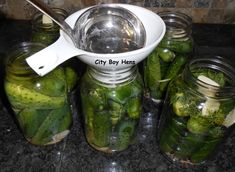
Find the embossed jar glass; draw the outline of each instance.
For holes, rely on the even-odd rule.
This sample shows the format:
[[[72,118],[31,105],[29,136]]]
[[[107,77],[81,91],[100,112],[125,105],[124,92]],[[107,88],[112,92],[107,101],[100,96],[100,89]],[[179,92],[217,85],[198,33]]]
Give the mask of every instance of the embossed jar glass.
[[[101,71],[89,67],[82,79],[81,86],[81,97],[84,119],[84,127],[87,141],[95,149],[108,153],[125,150],[127,148],[133,143],[136,133],[137,127],[142,109],[142,91],[143,83],[136,66],[135,67],[118,71]]]
[[[28,43],[24,42],[12,48],[8,55],[5,66],[6,76],[5,74],[4,85],[5,91],[12,109],[24,136],[30,143],[37,145],[47,145],[57,143],[67,136],[70,131],[70,127],[72,123],[72,116],[71,109],[68,97],[68,89],[71,82],[68,76],[71,75],[70,71],[66,71],[63,67],[58,67],[47,75],[43,77],[38,76],[28,65],[25,59],[34,53],[44,48],[44,45],[36,43]]]
[[[186,62],[188,61],[189,57],[193,50],[193,40],[191,35],[192,29],[192,19],[184,13],[174,12],[160,12],[159,15],[164,21],[166,25],[166,32],[164,37],[160,43],[154,51],[148,56],[144,62],[144,79],[146,94],[145,92],[145,97],[151,97],[155,102],[160,102],[164,99],[167,86],[170,80],[180,73]]]
[[[235,121],[235,111],[233,110],[235,106],[235,70],[224,58],[217,56],[206,56],[191,60],[184,70],[183,73],[171,81],[168,87],[167,93],[162,112],[159,129],[159,142],[161,151],[172,161],[176,161],[185,164],[199,164],[204,162],[213,155],[219,145],[228,135]]]

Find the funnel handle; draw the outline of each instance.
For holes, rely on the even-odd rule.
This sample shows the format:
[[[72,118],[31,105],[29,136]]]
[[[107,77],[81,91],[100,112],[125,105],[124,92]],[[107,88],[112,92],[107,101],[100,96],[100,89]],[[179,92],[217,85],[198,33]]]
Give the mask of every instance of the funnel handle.
[[[58,40],[54,43],[38,52],[32,55],[26,59],[26,61],[28,64],[38,75],[43,76],[48,73],[54,69],[59,65],[69,59],[75,56],[82,54],[79,49],[76,48],[72,46],[66,41],[64,39],[61,35]]]

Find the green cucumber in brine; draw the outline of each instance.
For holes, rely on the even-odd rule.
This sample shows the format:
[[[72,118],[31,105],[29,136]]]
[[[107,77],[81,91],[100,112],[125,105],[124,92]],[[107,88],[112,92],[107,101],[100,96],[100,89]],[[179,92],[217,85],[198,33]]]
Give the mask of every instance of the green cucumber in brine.
[[[101,111],[105,109],[107,105],[107,102],[105,94],[105,90],[101,88],[96,88],[98,89],[91,90],[90,89],[88,93],[80,93],[85,96],[87,96],[83,98],[87,100],[85,101],[83,101],[88,103],[96,110],[97,110]]]
[[[82,109],[84,114],[85,114],[85,124],[87,128],[86,129],[86,130],[91,131],[89,130],[93,131],[93,123],[94,115],[94,111],[93,107],[94,108],[90,102],[89,104],[88,97],[83,95],[82,93],[81,96],[83,101],[82,102],[82,107],[85,107]]]
[[[209,158],[210,155],[215,151],[217,146],[221,141],[221,139],[215,139],[213,140],[205,140],[205,142],[201,147],[200,149],[196,150],[194,154],[192,154],[191,158],[190,156],[190,160],[194,163],[200,163],[204,161]]]
[[[107,97],[121,104],[125,104],[128,98],[133,96],[133,94],[138,94],[134,92],[133,91],[133,87],[130,85],[121,85],[116,88],[113,89],[115,90],[108,90],[107,95]]]
[[[104,111],[100,112],[96,112],[94,115],[93,122],[93,140],[92,140],[95,145],[99,147],[105,147],[109,146],[109,141],[110,135],[112,128],[111,117],[109,113]]]
[[[58,128],[58,132],[60,133],[64,131],[69,130],[72,124],[72,119],[73,121],[72,116],[72,115],[70,111],[67,111],[67,114],[65,114],[63,119],[62,119],[60,124]]]
[[[205,138],[205,136],[197,134],[192,134],[194,133],[187,132],[186,134],[185,132],[185,136],[181,137],[177,145],[176,150],[174,153],[178,158],[187,159],[189,159],[192,154],[199,148],[203,145]]]
[[[142,111],[142,102],[140,97],[136,97],[128,99],[127,104],[126,102],[126,106],[128,117],[129,117],[133,119],[139,119]]]
[[[180,53],[188,53],[192,52],[193,48],[193,44],[192,40],[188,39],[189,40],[178,40],[163,38],[161,42],[160,42],[158,46],[161,47],[167,48],[175,52]]]
[[[124,105],[121,104],[116,102],[111,99],[109,100],[108,101],[108,106],[110,110],[112,125],[116,125],[121,118],[125,115],[125,110]]]
[[[146,85],[145,85],[150,91],[151,96],[156,99],[160,99],[161,97],[162,96],[160,91],[159,90],[159,82],[161,79],[161,72],[160,59],[158,55],[156,50],[155,50],[148,56],[145,62],[144,69],[144,81]]]
[[[170,80],[177,76],[181,71],[183,66],[185,65],[187,61],[187,57],[182,55],[178,55],[180,56],[176,56],[176,57],[169,67],[169,68],[166,74],[165,78]],[[160,84],[160,89],[161,91],[165,91],[166,88],[169,82],[163,82],[161,83]]]
[[[200,116],[191,116],[187,123],[187,128],[191,133],[198,134],[204,134],[204,135],[208,134],[209,130],[210,130],[211,126],[210,122],[206,119]]]
[[[156,51],[157,51],[160,58],[165,62],[169,62],[173,61],[175,57],[175,53],[172,51],[166,48],[157,47]]]
[[[67,84],[65,80],[65,76],[64,72],[62,68],[58,68],[56,69],[45,76],[41,78],[35,83],[35,87],[34,87],[37,92],[50,96],[66,96],[67,92]]]
[[[136,121],[132,120],[126,120],[124,121],[125,120],[121,121],[120,122],[117,127],[116,132],[118,133],[118,137],[116,147],[117,150],[123,150],[127,148],[132,142],[133,137],[134,137],[136,126]]]
[[[16,117],[22,129],[24,134],[27,139],[31,138],[37,131],[39,127],[45,119],[50,112],[52,110],[44,110],[28,109],[24,109],[16,115]]]
[[[167,152],[172,152],[176,149],[175,148],[183,136],[186,131],[186,120],[182,118],[178,117],[173,117],[167,121],[167,125],[163,131],[160,137],[160,146],[162,150],[162,151]]]
[[[165,78],[165,76],[171,63],[163,61],[164,60],[160,59],[160,63],[161,75],[161,80],[164,80]]]
[[[45,109],[52,109],[60,107],[64,104],[65,100],[65,97],[51,97],[40,93],[34,90],[28,89],[22,86],[9,82],[5,82],[5,90],[7,94],[9,100],[11,104],[14,108],[20,108],[18,109],[24,108]]]
[[[50,111],[51,112],[47,114],[47,116],[40,126],[39,126],[37,131],[33,137],[31,138],[30,142],[37,145],[45,145],[49,143],[50,142],[55,142],[58,140],[53,140],[53,136],[60,133],[61,127],[64,122],[68,123],[65,121],[63,121],[66,115],[72,115],[70,109],[70,107],[68,103],[66,103],[60,108],[54,109]],[[58,141],[60,141],[59,139]],[[68,129],[69,131],[69,128]]]

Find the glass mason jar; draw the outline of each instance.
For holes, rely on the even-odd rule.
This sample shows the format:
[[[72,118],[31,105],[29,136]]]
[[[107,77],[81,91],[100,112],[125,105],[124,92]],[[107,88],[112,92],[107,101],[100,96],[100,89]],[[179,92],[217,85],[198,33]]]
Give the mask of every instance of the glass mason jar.
[[[158,14],[164,21],[166,25],[166,32],[164,37],[155,50],[148,56],[144,62],[144,79],[146,94],[145,92],[145,97],[149,97],[158,102],[164,99],[167,86],[170,80],[180,73],[182,69],[186,63],[189,57],[193,50],[193,40],[191,35],[192,29],[192,19],[184,13],[174,12],[162,12]]]
[[[31,42],[41,43],[48,46],[49,45],[53,43],[58,39],[60,35],[59,30],[60,32],[60,27],[54,22],[50,19],[47,18],[43,13],[39,12],[34,14],[32,21],[32,29]],[[74,59],[70,59],[62,64],[63,66],[71,75],[68,76],[70,81],[74,83],[69,84],[70,88],[68,89],[72,92],[75,87],[79,78],[78,73],[79,72],[74,69],[76,69],[78,65],[80,65],[79,68],[81,68],[81,65],[77,63]],[[66,11],[62,9],[58,8],[52,8],[52,9],[57,15],[63,19],[65,19],[68,15]]]
[[[72,122],[72,117],[70,104],[68,98],[69,77],[66,77],[71,74],[62,68],[58,67],[47,75],[43,77],[38,76],[28,65],[25,60],[29,56],[45,47],[44,45],[36,43],[28,43],[24,42],[11,49],[13,50],[9,52],[6,62],[6,73],[4,83],[5,91],[12,109],[25,138],[31,143],[37,145],[47,145],[56,143],[62,140],[69,133]]]
[[[60,27],[50,19],[42,13],[41,12],[37,12],[33,17],[32,22],[32,34],[31,41],[34,42],[39,42],[47,45],[51,44],[56,41],[59,37],[60,35],[59,30],[60,32]],[[66,11],[62,9],[58,8],[52,8],[52,9],[57,15],[63,19],[65,19],[68,15]]]
[[[170,160],[184,163],[195,164],[199,164],[205,162],[216,151],[217,147],[222,140],[224,140],[229,133],[235,121],[235,111],[233,112],[235,105],[235,69],[227,63],[224,58],[217,56],[205,56],[205,57],[192,59],[185,68],[182,74],[171,81],[168,87],[167,93],[162,112],[159,129],[159,137],[160,149]]]
[[[141,114],[142,107],[142,92],[143,82],[137,70],[137,67],[120,71],[101,71],[89,67],[82,79],[81,86],[81,97],[83,113],[85,121],[84,124],[86,139],[91,146],[96,149],[107,153],[111,153],[117,151],[121,151],[127,148],[131,144],[133,143],[135,136],[139,119]]]

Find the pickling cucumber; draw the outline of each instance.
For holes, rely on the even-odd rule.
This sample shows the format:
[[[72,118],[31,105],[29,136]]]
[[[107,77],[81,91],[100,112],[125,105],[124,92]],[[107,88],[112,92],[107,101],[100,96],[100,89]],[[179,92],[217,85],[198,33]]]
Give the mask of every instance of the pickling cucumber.
[[[37,145],[45,145],[50,142],[55,142],[55,140],[53,140],[53,136],[61,132],[61,126],[63,126],[62,124],[65,122],[67,123],[68,121],[64,121],[65,116],[70,115],[71,115],[69,103],[65,103],[61,108],[51,110],[50,112],[37,130],[37,131],[33,137],[31,138],[30,142]],[[69,128],[65,129],[68,130]],[[60,141],[59,139],[58,141]]]
[[[161,134],[160,139],[160,147],[162,151],[167,152],[172,152],[174,149],[175,151],[175,147],[179,142],[179,140],[181,140],[186,130],[186,122],[184,118],[178,117],[174,117],[170,119],[168,119],[167,124],[167,125]]]
[[[89,131],[91,131],[89,130],[93,131],[93,124],[94,114],[94,110],[92,104],[88,103],[89,101],[88,102],[88,97],[83,95],[82,93],[81,97],[82,95],[82,105],[83,109],[82,109],[84,114],[86,114],[85,117],[85,124],[87,128],[85,129]]]
[[[200,163],[204,161],[213,153],[217,146],[221,141],[221,139],[213,139],[215,140],[211,140],[205,141],[205,142],[201,147],[201,148],[196,151],[195,152],[190,158],[190,160],[194,163]]]
[[[161,80],[163,80],[164,79],[169,67],[171,63],[163,61],[160,57],[160,66],[161,76]]]
[[[88,93],[85,92],[84,94],[83,92],[80,94],[88,96],[87,97],[86,100],[87,101],[83,101],[89,103],[94,109],[99,110],[104,110],[105,106],[106,106],[107,102],[105,95],[105,91],[101,88],[96,88],[98,89],[90,90],[89,89]]]
[[[117,125],[117,129],[116,130],[118,134],[118,138],[116,148],[118,150],[123,150],[127,148],[131,143],[132,139],[134,136],[134,134],[136,123],[134,120],[127,120],[123,121],[119,121],[121,122]]]
[[[142,108],[141,102],[141,98],[137,97],[133,98],[128,99],[126,106],[127,110],[127,113],[130,118],[134,119],[138,119],[140,116]]]
[[[209,131],[211,126],[210,122],[204,118],[199,116],[195,117],[191,116],[187,123],[187,129],[191,132],[197,134],[208,134]]]
[[[45,95],[33,90],[25,88],[25,87],[9,82],[5,82],[5,90],[7,94],[8,98],[10,102],[14,108],[25,108],[44,109],[52,109],[60,107],[64,104],[65,100],[65,98],[63,97],[52,97]]]
[[[119,103],[123,104],[126,103],[127,99],[135,94],[133,91],[133,87],[132,87],[129,85],[121,85],[119,86],[112,91],[113,90],[109,90],[107,93],[107,97],[108,97]]]
[[[109,100],[108,101],[108,106],[110,110],[111,116],[112,125],[116,125],[118,122],[124,115],[126,110],[125,111],[124,105],[121,104],[116,102],[111,99]]]
[[[166,48],[157,47],[157,49],[156,50],[160,58],[165,62],[169,62],[173,61],[175,57],[175,53],[172,51]]]
[[[159,80],[161,80],[161,74],[160,59],[158,55],[156,50],[154,50],[147,58],[145,62],[144,71],[144,81],[147,87],[150,91],[151,96],[156,99],[161,98],[161,92],[159,92]]]
[[[62,68],[58,68],[56,69],[45,76],[37,80],[35,84],[35,90],[37,90],[37,92],[50,96],[65,96],[67,93],[67,84],[66,82],[64,73]]]
[[[110,114],[102,111],[103,112],[98,112],[94,115],[93,124],[93,142],[96,146],[101,147],[107,147],[109,144],[109,139],[112,127],[112,124],[110,120]]]
[[[159,44],[159,47],[162,47],[167,48],[175,52],[180,53],[188,53],[192,52],[193,48],[193,45],[192,40],[188,39],[189,40],[178,40],[163,38]]]
[[[205,137],[202,135],[194,134],[189,132],[184,134],[186,135],[180,138],[174,153],[178,158],[187,159],[189,159],[192,154],[205,143],[204,142]]]
[[[176,57],[172,63],[171,65],[170,65],[165,77],[166,79],[170,79],[170,80],[177,76],[180,72],[187,61],[187,57],[182,55],[178,55],[180,56],[176,56]],[[165,91],[166,88],[168,84],[168,82],[162,82],[160,85],[160,89],[161,91]]]
[[[35,134],[39,127],[45,119],[50,112],[52,110],[38,110],[30,108],[22,110],[19,114],[16,115],[16,116],[20,126],[22,126],[21,127],[26,138],[30,138]]]

